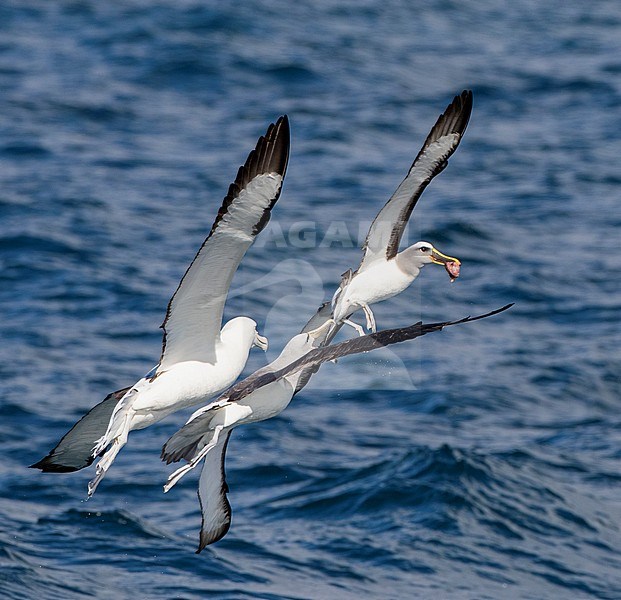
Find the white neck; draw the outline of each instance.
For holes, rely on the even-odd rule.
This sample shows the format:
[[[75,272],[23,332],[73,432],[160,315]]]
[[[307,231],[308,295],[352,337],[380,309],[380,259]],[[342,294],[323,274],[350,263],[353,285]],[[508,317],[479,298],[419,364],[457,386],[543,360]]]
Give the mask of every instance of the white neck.
[[[252,342],[244,344],[242,341],[225,337],[218,343],[216,352],[218,357],[218,361],[225,368],[238,373],[243,369],[247,361],[250,350],[252,346]]]

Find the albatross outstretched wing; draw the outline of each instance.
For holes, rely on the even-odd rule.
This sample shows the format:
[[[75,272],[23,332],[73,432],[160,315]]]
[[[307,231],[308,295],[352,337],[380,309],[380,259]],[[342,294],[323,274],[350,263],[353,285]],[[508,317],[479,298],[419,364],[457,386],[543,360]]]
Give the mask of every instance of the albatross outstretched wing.
[[[480,320],[507,310],[512,304],[475,317],[467,317],[459,320],[427,324],[417,323],[408,327],[383,331],[373,334],[348,340],[339,344],[312,349],[300,358],[278,369],[276,361],[230,388],[215,401],[195,412],[187,423],[168,440],[162,449],[162,458],[167,464],[184,459],[189,462],[173,473],[164,488],[166,492],[184,475],[203,461],[198,491],[202,515],[202,522],[198,552],[206,546],[219,540],[228,532],[231,519],[231,507],[227,499],[228,488],[225,477],[225,453],[232,429],[225,429],[222,424],[214,425],[213,420],[219,409],[242,400],[258,390],[263,389],[281,379],[302,371],[302,377],[308,373],[304,383],[292,389],[292,395],[298,392],[323,362],[351,354],[366,352],[392,344],[406,341],[449,326]],[[304,329],[320,326],[326,319],[327,310],[323,304]],[[319,337],[312,342],[320,344],[330,340]]]
[[[30,467],[40,469],[44,472],[52,472],[63,473],[76,471],[91,465],[94,459],[93,448],[97,440],[105,432],[112,413],[119,401],[127,392],[131,388],[124,389],[111,393],[101,402],[95,406],[74,425],[63,437],[47,456]]]
[[[458,320],[424,324],[420,322],[407,327],[380,331],[376,333],[347,340],[338,344],[314,349],[284,368],[271,372],[267,372],[256,378],[249,378],[237,384],[224,393],[220,398],[229,402],[237,402],[255,390],[298,371],[307,368],[318,366],[328,361],[337,359],[343,356],[371,351],[386,346],[411,340],[446,327],[480,320],[502,312],[510,308],[514,304],[508,304],[499,309],[474,317],[467,317]]]
[[[282,116],[276,123],[270,125],[265,136],[260,137],[255,148],[249,155],[244,165],[239,169],[235,182],[231,184],[210,233],[186,272],[169,303],[165,320],[162,326],[164,330],[162,354],[158,372],[165,370],[175,363],[188,360],[199,360],[213,363],[215,359],[215,344],[220,332],[224,305],[233,276],[244,255],[258,234],[269,221],[271,210],[279,196],[286,170],[289,152],[289,126],[287,116]]]
[[[412,211],[423,191],[435,176],[439,174],[447,165],[448,160],[458,146],[467,126],[472,108],[472,92],[466,90],[457,96],[438,119],[413,163],[407,175],[392,196],[377,215],[371,226],[363,248],[364,254],[358,271],[363,271],[376,261],[390,259],[398,253],[401,238]]]
[[[231,507],[227,497],[228,489],[225,476],[225,456],[228,443],[232,431],[227,431],[218,441],[210,455],[206,456],[199,480],[198,494],[202,518],[199,543],[196,553],[200,553],[204,547],[221,539],[228,532],[231,521]]]

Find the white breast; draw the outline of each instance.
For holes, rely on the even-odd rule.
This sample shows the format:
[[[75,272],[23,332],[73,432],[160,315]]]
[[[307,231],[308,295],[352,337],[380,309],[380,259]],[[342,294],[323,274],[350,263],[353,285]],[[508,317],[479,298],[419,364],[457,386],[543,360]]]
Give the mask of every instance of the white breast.
[[[223,363],[210,364],[197,361],[185,361],[174,365],[168,370],[160,374],[156,379],[141,390],[132,404],[133,411],[139,412],[157,413],[159,419],[174,411],[206,401],[232,384],[238,376],[241,369],[234,365]]]
[[[360,273],[356,274],[339,298],[335,310],[335,317],[338,321],[351,313],[351,308],[360,307],[362,303],[369,305],[385,300],[405,290],[415,278],[403,272],[397,265],[395,259],[385,262],[381,262]]]

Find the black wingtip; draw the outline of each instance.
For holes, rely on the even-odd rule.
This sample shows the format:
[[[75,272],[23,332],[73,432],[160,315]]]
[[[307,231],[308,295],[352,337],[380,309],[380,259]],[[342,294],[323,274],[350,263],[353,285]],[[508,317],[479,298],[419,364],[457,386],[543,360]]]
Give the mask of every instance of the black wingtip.
[[[459,97],[461,101],[462,107],[462,114],[464,115],[465,121],[463,125],[462,134],[463,136],[463,131],[465,131],[471,115],[473,106],[473,94],[472,90],[464,90]]]
[[[290,137],[289,123],[287,115],[283,115],[274,123],[270,123],[265,134],[259,137],[254,149],[250,152],[244,164],[239,168],[234,182],[230,184],[229,188],[210,231],[209,237],[215,232],[222,219],[227,213],[231,204],[241,190],[245,188],[252,179],[261,174],[271,172],[279,173],[284,179],[286,172],[289,157]],[[263,228],[269,219],[269,212],[276,202],[280,193],[280,190],[266,211],[264,217],[256,227],[255,235]]]
[[[423,147],[423,151],[429,145],[443,136],[450,134],[456,134],[459,136],[457,144],[453,150],[454,151],[465,132],[471,115],[473,103],[473,95],[471,90],[464,90],[460,94],[455,96],[451,102],[437,120],[430,132]]]
[[[288,160],[290,141],[290,127],[288,115],[284,114],[277,120],[276,125],[279,130],[282,137],[286,141],[287,151],[287,158]]]
[[[472,90],[468,89],[464,89],[459,95],[455,97],[455,100],[460,99],[464,107],[471,107],[473,102],[473,94]]]
[[[455,323],[466,322],[470,322],[483,319],[492,316],[496,315],[505,311],[512,307],[516,303],[510,303],[500,308],[494,310],[484,314],[473,317],[469,316],[465,318],[455,322]]]
[[[273,163],[276,168],[276,171],[284,177],[286,173],[289,158],[290,146],[290,129],[288,116],[285,114],[278,118],[275,125],[275,130],[273,138],[279,138],[276,140],[272,139],[272,143],[276,142],[276,146],[274,149],[274,154]]]
[[[473,95],[472,91],[467,89],[462,91],[458,96],[457,94],[438,120],[436,127],[443,121],[445,122],[444,129],[444,133],[452,132],[457,133],[462,137],[466,129],[471,115],[473,104]]]
[[[434,323],[427,324],[423,325],[423,328],[427,328],[431,330],[440,330],[446,327],[477,321],[496,315],[505,311],[512,307],[516,303],[510,303],[502,307],[474,317],[469,315],[458,320]]]
[[[199,542],[197,550],[194,552],[199,555],[207,546],[215,543],[219,541],[226,536],[230,528],[231,523],[230,521],[230,513],[229,515],[229,520],[224,524],[216,531],[208,535],[202,528],[199,534]],[[229,514],[230,512],[230,504],[228,508]],[[228,506],[228,500],[227,503]]]
[[[51,457],[47,456],[39,461],[29,466],[28,468],[37,469],[41,470],[42,472],[59,473],[65,473],[74,472],[80,470],[85,467],[90,465],[92,461],[82,466],[78,467],[68,466],[52,462]]]

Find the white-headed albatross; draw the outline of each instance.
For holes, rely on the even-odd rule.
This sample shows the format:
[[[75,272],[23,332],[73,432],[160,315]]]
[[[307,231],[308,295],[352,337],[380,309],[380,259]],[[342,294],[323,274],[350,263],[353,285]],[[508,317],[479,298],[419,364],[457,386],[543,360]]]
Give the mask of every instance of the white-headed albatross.
[[[456,96],[434,125],[405,178],[372,223],[363,247],[363,258],[357,270],[346,272],[332,301],[335,323],[348,323],[362,335],[362,328],[347,318],[361,308],[365,313],[368,328],[375,332],[375,320],[369,305],[385,300],[402,292],[414,281],[425,264],[432,263],[444,265],[452,281],[459,276],[460,260],[440,253],[430,242],[420,241],[400,252],[399,247],[403,233],[412,212],[423,191],[435,176],[445,169],[449,158],[457,148],[466,129],[472,109],[472,91],[465,91]]]
[[[188,463],[171,474],[163,490],[168,491],[188,472],[204,461],[199,481],[198,493],[202,514],[202,524],[197,552],[222,538],[229,530],[231,519],[231,507],[227,499],[228,488],[225,477],[225,453],[232,430],[239,425],[265,420],[275,416],[285,409],[295,394],[301,390],[321,364],[351,354],[366,352],[389,345],[413,339],[448,326],[479,320],[508,309],[511,305],[473,318],[469,317],[460,320],[427,324],[417,323],[408,327],[383,331],[348,340],[339,344],[323,346],[329,339],[332,322],[330,305],[323,305],[300,333],[292,338],[275,361],[233,386],[213,402],[195,412],[184,426],[167,441],[162,450],[162,459],[168,463],[186,459]]]
[[[252,345],[267,349],[267,340],[257,333],[255,321],[247,317],[235,317],[222,327],[223,310],[233,275],[246,252],[270,218],[270,212],[279,197],[288,162],[290,134],[287,116],[283,116],[261,136],[231,185],[208,236],[184,275],[169,303],[163,326],[163,346],[159,365],[132,386],[111,394],[82,418],[47,456],[32,466],[48,472],[70,472],[86,467],[99,457],[95,477],[88,485],[89,498],[125,443],[130,431],[147,427],[179,409],[206,401],[231,385],[243,370]]]

